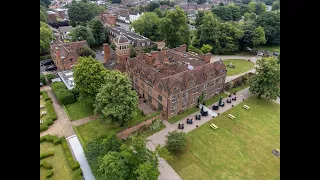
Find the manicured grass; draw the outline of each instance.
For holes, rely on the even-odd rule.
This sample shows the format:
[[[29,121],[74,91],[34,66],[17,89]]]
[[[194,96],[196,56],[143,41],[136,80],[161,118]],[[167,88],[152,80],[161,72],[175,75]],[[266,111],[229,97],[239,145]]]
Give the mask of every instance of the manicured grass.
[[[56,180],[61,180],[59,179],[68,180],[73,180],[73,175],[74,177],[75,173],[70,167],[68,163],[67,158],[65,154],[63,149],[62,144],[56,145],[50,142],[44,142],[40,143],[40,153],[50,152],[54,151],[54,156],[48,157],[41,160],[39,161],[46,161],[51,165],[52,165],[54,173],[53,177],[49,179]],[[40,170],[40,180],[46,180],[46,174],[49,170],[41,167]]]
[[[184,180],[199,179],[280,179],[280,158],[272,154],[272,150],[277,148],[280,149],[280,105],[272,101],[250,97],[250,98],[224,113],[187,134],[188,140],[188,147],[182,153],[172,153],[174,159],[167,161]],[[219,127],[215,131],[209,126],[212,122]],[[227,117],[229,113],[235,116],[234,121]],[[245,110],[242,106],[245,104],[251,107],[249,110]]]
[[[94,115],[94,108],[92,107],[87,106],[83,106],[79,103],[81,102],[76,102],[72,104],[65,105],[65,109],[68,111],[67,113],[71,121],[77,120],[80,119]]]
[[[223,62],[226,66],[227,72],[227,76],[231,76],[239,74],[244,73],[254,68],[254,63],[250,61],[242,59],[230,59],[228,60],[223,60]],[[233,68],[229,68],[228,65],[231,63],[229,62],[232,62],[232,65],[236,67]]]
[[[168,123],[169,122],[172,124],[192,114],[200,110],[198,109],[200,108],[193,107],[188,109],[187,110],[180,114],[174,116],[168,119]],[[206,106],[209,105],[211,105],[219,100],[220,96],[225,97],[227,97],[227,95],[223,93],[215,97],[211,98],[208,100],[206,100]]]
[[[105,120],[95,120],[79,126],[75,127],[85,144],[89,143],[93,139],[98,137],[105,133],[112,131],[117,132],[121,131],[121,130],[135,125],[144,120],[148,116],[140,114],[142,113],[140,109],[136,109],[137,114],[133,119],[133,120],[128,122],[124,127],[120,127],[117,123],[111,123],[111,121]]]
[[[261,46],[257,49],[262,50],[267,50],[272,52],[276,52],[280,53],[280,46]]]
[[[244,84],[246,85],[239,86],[235,88],[233,88],[230,90],[228,91],[233,94],[234,92],[238,92],[250,86],[248,85],[250,84]]]

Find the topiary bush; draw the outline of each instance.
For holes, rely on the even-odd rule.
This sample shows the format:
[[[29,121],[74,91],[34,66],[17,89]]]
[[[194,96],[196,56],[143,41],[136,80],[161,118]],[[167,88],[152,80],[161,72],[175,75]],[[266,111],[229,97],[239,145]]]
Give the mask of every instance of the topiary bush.
[[[61,144],[61,139],[56,136],[52,135],[48,135],[50,134],[43,136],[40,138],[40,143],[43,142],[47,141],[48,142],[53,142],[55,145],[60,144]]]
[[[51,100],[49,100],[45,102],[45,105],[49,116],[52,120],[56,120],[57,118],[57,116],[52,104]]]
[[[48,152],[40,154],[40,160],[42,160],[43,159],[54,155],[54,152]]]
[[[169,134],[167,136],[167,141],[168,149],[174,151],[181,151],[185,149],[187,145],[187,140],[186,133],[182,132],[174,131],[173,132],[169,132]]]
[[[42,132],[48,129],[48,125],[45,123],[41,124],[40,125],[40,132]]]
[[[45,76],[42,74],[40,76],[40,82],[44,83],[42,84],[44,85],[48,84],[46,82]]]
[[[46,175],[46,178],[50,178],[54,175],[54,171],[53,170],[49,170]]]
[[[40,161],[40,167],[43,167],[47,169],[52,169],[52,165],[51,165],[47,162],[46,161],[42,161],[41,163]]]
[[[70,168],[74,171],[80,168],[80,164],[76,161],[75,161],[73,157],[70,149],[65,138],[61,138],[62,146],[66,155]]]
[[[50,100],[50,98],[47,93],[46,91],[42,91],[41,95],[42,93],[42,97],[45,101]]]
[[[46,118],[46,122],[48,126],[52,125],[53,124],[53,120],[50,118]]]

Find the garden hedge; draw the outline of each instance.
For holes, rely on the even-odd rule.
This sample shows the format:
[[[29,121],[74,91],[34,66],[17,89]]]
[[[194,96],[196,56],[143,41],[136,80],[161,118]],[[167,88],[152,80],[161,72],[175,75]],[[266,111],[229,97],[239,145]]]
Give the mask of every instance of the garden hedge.
[[[52,135],[48,135],[50,134],[40,137],[40,143],[43,142],[52,142],[56,145],[59,144],[61,144],[61,139],[56,136]]]
[[[45,103],[46,108],[50,118],[53,120],[56,120],[57,118],[57,116],[52,104],[52,101],[51,100],[47,100]]]
[[[49,178],[53,176],[54,172],[53,170],[49,170],[46,175],[46,178]]]
[[[46,122],[48,126],[52,125],[53,124],[53,120],[50,118],[46,118]]]
[[[65,138],[61,138],[62,146],[66,155],[66,157],[67,157],[70,168],[74,171],[80,168],[80,164],[76,161],[75,161],[73,157],[70,149]]]
[[[40,76],[40,82],[44,83],[42,84],[44,85],[48,84],[46,82],[45,76],[42,74]]]
[[[40,154],[40,160],[42,160],[43,159],[54,155],[54,152],[48,152]]]
[[[43,167],[47,169],[52,169],[52,165],[50,165],[47,161],[43,161],[41,162],[40,163],[40,167]]]
[[[50,98],[47,93],[46,91],[42,91],[41,95],[42,93],[42,97],[45,101],[50,100]]]
[[[51,80],[55,78],[56,76],[53,74],[46,74],[45,76],[48,81],[51,82]]]
[[[48,59],[51,59],[51,55],[47,55],[43,56],[40,56],[40,61]]]
[[[45,123],[41,124],[40,125],[40,132],[44,131],[48,129],[48,125]]]
[[[64,84],[65,83],[59,82],[53,82],[51,86],[59,104],[62,105],[72,104],[72,103],[76,102],[74,94],[69,90],[68,90]]]

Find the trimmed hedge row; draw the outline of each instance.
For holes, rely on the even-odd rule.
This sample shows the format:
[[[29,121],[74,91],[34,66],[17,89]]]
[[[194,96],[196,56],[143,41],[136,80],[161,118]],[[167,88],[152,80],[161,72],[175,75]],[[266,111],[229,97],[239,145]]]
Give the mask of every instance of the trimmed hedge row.
[[[75,161],[73,157],[70,149],[65,138],[61,138],[62,144],[62,146],[67,157],[70,168],[74,171],[80,168],[80,164],[76,161]]]
[[[48,81],[51,82],[51,80],[55,78],[56,76],[53,74],[46,74],[45,76]]]
[[[45,103],[47,111],[48,111],[49,116],[53,121],[57,119],[57,116],[52,104],[52,101],[51,100],[47,100]]]
[[[62,105],[72,104],[72,103],[76,102],[75,98],[73,93],[67,89],[64,83],[60,82],[53,82],[51,86],[59,104]]]
[[[40,125],[40,132],[44,131],[48,129],[48,125],[45,123],[41,124]]]
[[[43,142],[52,142],[56,145],[60,144],[62,143],[61,139],[56,136],[52,135],[48,135],[50,134],[40,137],[40,143]]]
[[[52,169],[52,165],[50,165],[47,161],[43,161],[41,162],[40,163],[40,167],[43,167],[47,169]]]
[[[49,97],[47,92],[45,91],[41,91],[42,97],[45,101],[50,100],[50,97]]]
[[[42,73],[40,76],[40,82],[42,82],[44,86],[45,85],[48,83],[46,83],[46,79],[44,75]]]
[[[40,154],[40,160],[42,160],[43,159],[54,155],[54,152],[48,152]]]
[[[78,130],[77,126],[73,126],[73,128],[82,146],[85,147],[85,145],[84,141],[81,136]]]
[[[54,175],[54,171],[53,170],[49,170],[46,175],[46,178],[49,178],[53,176]]]

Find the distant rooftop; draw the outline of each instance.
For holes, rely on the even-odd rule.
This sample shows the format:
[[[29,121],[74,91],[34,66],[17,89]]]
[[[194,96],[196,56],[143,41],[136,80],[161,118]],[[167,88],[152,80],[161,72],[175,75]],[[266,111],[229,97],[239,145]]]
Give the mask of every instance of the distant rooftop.
[[[138,34],[134,33],[130,31],[128,31],[121,27],[115,27],[113,28],[112,29],[112,30],[117,32],[118,35],[120,35],[120,32],[124,34],[125,36],[130,37],[134,39],[138,39],[143,40],[149,39],[145,37]]]
[[[73,74],[72,70],[68,70],[66,71],[58,72],[58,74],[61,79],[66,86],[69,90],[73,89],[75,85],[74,82]]]

